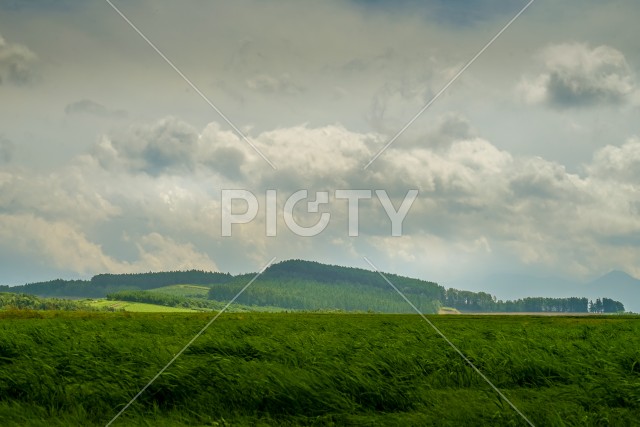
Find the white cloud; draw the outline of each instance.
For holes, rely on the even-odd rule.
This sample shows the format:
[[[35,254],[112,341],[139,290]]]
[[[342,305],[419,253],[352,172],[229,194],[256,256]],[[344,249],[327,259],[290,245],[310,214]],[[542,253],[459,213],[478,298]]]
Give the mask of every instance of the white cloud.
[[[206,237],[193,248],[221,251],[220,243],[226,251],[235,250],[253,258],[267,257],[274,246],[311,250],[310,244],[318,240],[329,246],[342,241],[346,228],[346,204],[332,207],[332,225],[316,239],[299,241],[279,223],[281,234],[270,243],[264,236],[264,220],[260,215],[253,223],[234,228],[235,238],[219,242],[219,208],[216,192],[221,188],[244,188],[255,191],[260,201],[266,189],[278,189],[282,199],[301,187],[312,191],[345,188],[387,189],[397,202],[409,188],[418,188],[421,193],[405,222],[405,237],[386,246],[389,257],[413,262],[421,242],[441,253],[443,262],[452,262],[455,253],[464,253],[470,266],[474,259],[505,255],[516,256],[523,264],[549,267],[570,274],[587,275],[621,262],[628,271],[634,271],[633,262],[610,239],[621,234],[640,232],[640,221],[631,209],[637,201],[638,141],[632,140],[621,147],[608,147],[596,153],[584,176],[568,172],[563,165],[538,157],[515,156],[480,137],[461,116],[447,115],[436,120],[424,139],[394,146],[367,171],[362,171],[362,166],[383,141],[380,135],[354,132],[338,125],[315,127],[304,125],[262,132],[251,139],[279,168],[274,171],[238,137],[212,122],[200,133],[186,123],[171,119],[130,130],[139,143],[110,142],[106,147],[97,149],[88,165],[102,165],[103,180],[112,175],[127,182],[116,198],[112,193],[109,199],[123,210],[123,216],[133,215],[132,208],[163,229],[172,238],[188,235]],[[376,203],[363,203],[361,207],[361,234],[375,248],[381,249],[388,236],[389,221]],[[167,156],[172,152],[190,167],[177,167],[173,161],[164,162],[168,166],[148,174],[144,156],[155,135],[169,140]],[[225,164],[227,158],[236,174],[232,180]],[[143,193],[146,205],[132,202]],[[354,247],[347,245],[345,254],[352,256]]]
[[[421,263],[424,257],[431,257],[426,266],[445,275],[447,269],[462,262],[471,268],[500,257],[515,257],[520,263],[582,276],[610,269],[612,265],[634,272],[639,247],[620,245],[620,236],[640,235],[638,180],[640,142],[633,138],[620,147],[609,146],[597,152],[582,176],[568,172],[563,165],[539,157],[515,156],[481,137],[461,115],[449,114],[436,119],[422,138],[393,146],[366,172],[361,168],[385,141],[379,134],[356,132],[339,125],[313,126],[303,125],[260,132],[251,139],[279,168],[274,172],[243,140],[212,122],[201,130],[183,121],[170,118],[105,134],[91,151],[51,175],[16,171],[0,173],[1,243],[61,269],[83,272],[156,270],[194,268],[213,269],[239,255],[260,263],[274,255],[293,256],[326,252],[352,258],[355,252],[373,249],[400,263]],[[234,228],[234,238],[221,239],[219,193],[221,188],[246,188],[255,192],[260,200],[267,188],[278,189],[281,202],[296,189],[333,190],[342,188],[387,189],[396,203],[411,187],[421,191],[403,226],[406,235],[400,239],[389,238],[389,221],[375,200],[361,203],[361,239],[346,244],[346,203],[331,206],[332,222],[326,232],[314,239],[301,239],[286,231],[280,217],[278,238],[265,239],[263,215],[251,224]]]
[[[56,221],[48,221],[30,214],[22,214],[14,215],[0,214],[0,234],[2,245],[10,244],[13,251],[27,256],[40,263],[51,265],[62,270],[79,272],[83,274],[118,270],[118,263],[112,258],[105,255],[99,245],[89,241],[83,232],[64,222]]]
[[[85,233],[71,224],[59,221],[50,221],[28,214],[12,215],[0,214],[0,246],[10,242],[12,251],[29,257],[42,264],[47,264],[64,271],[72,271],[82,274],[94,274],[106,272],[118,273],[196,269],[217,271],[217,267],[207,254],[197,251],[191,243],[180,244],[169,238],[156,233],[141,236],[135,244],[139,254],[137,259],[132,261],[119,260],[112,256],[106,254],[100,244],[91,241]]]
[[[158,233],[153,233],[140,237],[136,244],[140,254],[139,260],[132,265],[131,269],[139,271],[147,270],[154,271],[181,270],[187,270],[196,269],[208,271],[217,271],[218,267],[207,254],[200,252],[190,243],[179,244],[172,239],[161,235]]]
[[[4,213],[19,214],[32,214],[45,218],[58,220],[63,219],[86,225],[107,221],[120,213],[120,209],[106,199],[99,189],[93,187],[93,183],[87,181],[84,171],[74,166],[70,166],[63,171],[43,176],[35,173],[22,171],[6,172],[0,174],[0,208]]]
[[[357,264],[359,252],[377,251],[396,263],[398,271],[430,277],[430,270],[474,272],[501,262],[516,271],[523,263],[542,273],[598,274],[615,267],[637,273],[639,201],[637,139],[622,143],[637,130],[637,108],[566,108],[580,106],[640,105],[634,71],[639,65],[637,43],[630,31],[639,5],[630,0],[619,0],[619,7],[570,1],[547,8],[531,8],[489,49],[365,172],[362,167],[460,68],[509,17],[509,8],[479,5],[470,23],[454,5],[444,18],[428,5],[408,1],[390,8],[364,2],[268,3],[244,0],[194,8],[171,2],[155,1],[152,15],[144,3],[128,3],[125,11],[165,53],[279,168],[275,172],[227,126],[209,122],[220,119],[151,49],[94,3],[68,7],[52,20],[49,9],[2,9],[0,25],[10,42],[1,41],[0,90],[11,101],[0,103],[0,129],[10,144],[0,142],[0,207],[6,227],[38,227],[53,238],[72,238],[59,257],[45,253],[23,258],[87,269],[162,269],[214,263],[225,269],[244,271],[274,256],[315,258]],[[252,188],[261,199],[266,188],[278,189],[282,199],[297,189],[330,190],[339,188],[388,189],[395,203],[412,187],[421,191],[405,223],[403,239],[388,238],[390,225],[376,199],[362,203],[360,240],[346,237],[346,201],[331,207],[333,219],[325,234],[309,239],[296,238],[279,220],[279,237],[264,239],[264,217],[234,230],[234,238],[220,239],[219,190],[223,188]],[[526,72],[519,89],[530,103],[554,106],[546,110],[515,102],[507,85]],[[27,88],[15,86],[32,78],[36,64],[47,78]],[[7,233],[0,244],[6,254],[21,237]],[[47,244],[33,237],[23,250],[38,253]],[[597,44],[557,43],[568,35]],[[550,42],[539,54],[532,68],[532,52]],[[84,262],[77,252],[93,254]]]
[[[615,146],[609,145],[597,151],[594,157],[594,160],[589,169],[590,175],[603,180],[611,180],[619,183],[637,186],[640,191],[640,138],[634,137],[621,146]]]
[[[568,43],[549,46],[541,51],[538,56],[544,71],[536,76],[523,78],[518,88],[525,101],[532,103],[544,103],[561,108],[581,107],[602,104],[620,104],[630,99],[636,89],[635,77],[623,53],[613,47],[602,45],[594,48],[584,43]]]

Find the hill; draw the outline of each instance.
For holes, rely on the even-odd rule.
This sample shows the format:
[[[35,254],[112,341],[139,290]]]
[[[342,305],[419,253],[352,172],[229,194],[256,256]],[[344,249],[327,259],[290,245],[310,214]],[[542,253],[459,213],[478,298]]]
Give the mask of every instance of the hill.
[[[0,292],[8,292],[28,294],[49,297],[80,298],[104,298],[107,294],[120,291],[137,290],[146,290],[179,284],[208,285],[224,283],[229,281],[234,277],[227,273],[209,272],[194,270],[188,271],[154,272],[134,274],[101,274],[94,276],[89,280],[68,280],[58,279],[45,282],[31,283],[19,286],[0,286]]]
[[[281,311],[287,310],[326,311],[349,311],[395,313],[409,313],[413,310],[377,272],[356,268],[323,264],[311,261],[288,260],[270,266],[234,301],[253,310]],[[217,310],[238,295],[256,273],[236,275],[192,270],[183,272],[178,271],[134,274],[100,274],[86,281],[79,280],[69,281],[60,279],[14,287],[0,287],[0,291],[63,298],[104,298],[202,310]],[[436,313],[444,306],[464,312],[547,312],[555,313],[614,312],[624,311],[624,307],[620,302],[599,295],[593,302],[584,297],[551,298],[547,297],[531,297],[503,301],[486,292],[473,292],[444,287],[434,282],[392,274],[384,274],[422,313]],[[617,274],[607,279],[624,281],[624,276]],[[629,277],[623,285],[628,287],[634,279]]]
[[[297,260],[288,260],[270,266],[235,300],[240,303],[255,306],[273,306],[298,310],[326,310],[367,311],[393,313],[409,313],[414,311],[378,273],[363,269],[323,264],[317,262]],[[552,298],[542,297],[531,297],[503,301],[488,293],[448,289],[433,282],[391,274],[384,274],[422,313],[437,313],[441,307],[449,307],[464,312],[522,312],[583,313],[591,311],[606,312],[619,312],[625,310],[621,303],[605,298],[606,304],[593,304],[585,297]],[[247,274],[236,277],[227,283],[210,287],[209,298],[218,301],[230,301],[256,274]]]
[[[297,310],[331,310],[409,313],[412,309],[377,273],[363,269],[322,264],[317,262],[296,260],[289,260],[272,265],[261,274],[247,290],[240,295],[236,301],[242,304],[261,306],[275,306]],[[387,277],[422,311],[428,313],[437,313],[445,294],[445,288],[432,282],[389,274]],[[228,283],[211,287],[208,298],[219,301],[229,301],[253,278],[254,274],[239,275]]]

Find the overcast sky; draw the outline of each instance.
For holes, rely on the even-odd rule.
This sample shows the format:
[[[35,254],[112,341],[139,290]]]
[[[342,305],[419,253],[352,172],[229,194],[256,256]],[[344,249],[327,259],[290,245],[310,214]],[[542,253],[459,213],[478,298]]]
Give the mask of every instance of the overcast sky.
[[[432,106],[366,170],[362,169],[376,152],[462,68],[527,2],[518,0],[344,1],[113,1],[116,6],[274,163],[275,171],[104,1],[2,0],[0,7],[0,284],[20,284],[41,279],[87,277],[97,273],[199,268],[237,273],[255,271],[271,259],[300,258],[367,268],[363,255],[385,271],[437,281],[446,286],[477,288],[481,277],[508,273],[586,281],[618,268],[640,278],[640,91],[637,77],[640,66],[637,20],[640,4],[635,0],[536,1]],[[397,204],[410,188],[421,191],[404,222],[403,237],[391,237],[391,225],[377,199],[361,201],[360,237],[347,235],[347,201],[334,200],[322,210],[332,212],[331,225],[317,237],[299,237],[287,230],[280,215],[284,200],[297,190],[353,189],[386,189]],[[265,237],[264,205],[252,224],[234,226],[232,237],[221,237],[221,189],[251,189],[263,203],[265,189],[277,189],[280,206],[277,237]],[[298,213],[300,222],[312,224],[320,215]]]

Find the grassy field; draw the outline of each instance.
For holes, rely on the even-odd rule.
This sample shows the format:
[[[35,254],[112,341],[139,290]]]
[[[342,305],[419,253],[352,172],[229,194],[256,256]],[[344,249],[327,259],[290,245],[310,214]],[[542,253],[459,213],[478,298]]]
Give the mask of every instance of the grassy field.
[[[166,286],[148,290],[151,292],[155,292],[164,294],[169,295],[173,295],[188,298],[207,298],[210,290],[210,287],[202,285],[179,284],[175,285]]]
[[[135,312],[154,313],[158,312],[165,313],[174,313],[178,312],[183,313],[194,313],[198,311],[187,308],[169,307],[160,305],[125,301],[114,301],[101,299],[89,301],[89,305],[97,308],[108,307],[119,310],[123,310],[127,312]]]
[[[523,426],[522,419],[492,391],[420,317],[411,315],[224,313],[113,425],[252,425],[337,425],[382,426],[466,425]],[[7,426],[105,425],[211,318],[212,313],[109,313],[0,311],[0,425]],[[430,316],[431,320],[477,365],[534,424],[541,426],[637,426],[640,419],[640,317]]]

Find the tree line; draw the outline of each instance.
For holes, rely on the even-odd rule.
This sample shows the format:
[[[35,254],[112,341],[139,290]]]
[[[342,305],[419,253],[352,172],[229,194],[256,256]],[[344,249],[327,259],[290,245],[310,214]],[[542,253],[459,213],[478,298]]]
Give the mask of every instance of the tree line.
[[[257,278],[256,282],[237,299],[240,304],[307,310],[338,309],[348,311],[411,312],[411,308],[388,284],[377,272],[356,268],[322,264],[317,262],[298,260],[287,260],[271,266]],[[142,291],[177,284],[210,285],[209,299],[222,302],[232,299],[255,274],[233,276],[227,273],[209,272],[198,270],[185,271],[153,272],[133,274],[99,274],[88,280],[65,280],[59,279],[13,287],[0,286],[0,291],[55,297],[70,297],[101,298],[124,291]],[[607,298],[599,298],[594,301],[576,297],[566,298],[554,298],[534,297],[503,301],[488,293],[448,289],[433,282],[390,274],[384,275],[410,300],[426,313],[435,312],[442,306],[450,307],[467,312],[572,312],[615,313],[624,311],[623,303]],[[142,298],[143,294],[123,294],[130,298]],[[163,301],[161,305],[183,303]]]
[[[152,272],[144,273],[116,274],[99,274],[92,277],[90,281],[91,285],[99,288],[120,287],[128,287],[143,290],[150,289],[177,284],[184,284],[205,285],[221,283],[226,283],[233,279],[232,275],[228,273],[210,272],[199,270],[190,270],[188,271]]]
[[[178,307],[196,309],[209,309],[218,308],[219,304],[206,299],[186,298],[181,296],[164,294],[160,292],[156,292],[140,290],[134,291],[121,291],[110,293],[105,297],[109,300],[118,301],[138,302],[165,306],[170,307]]]
[[[18,310],[53,310],[76,311],[116,311],[109,308],[95,308],[84,302],[75,300],[52,298],[40,298],[34,295],[10,293],[6,293],[0,292],[0,310],[5,310],[9,309]]]
[[[461,311],[474,312],[547,312],[570,313],[620,313],[625,311],[624,306],[621,302],[606,298],[598,298],[595,302],[583,297],[555,298],[539,297],[528,297],[514,300],[498,301],[496,297],[484,292],[461,291],[456,289],[448,289],[443,302],[444,306],[455,308]]]
[[[205,285],[221,283],[225,283],[233,279],[233,276],[227,273],[209,272],[198,270],[180,271],[158,272],[123,274],[101,274],[94,276],[89,280],[67,280],[59,279],[43,282],[30,283],[19,286],[0,286],[0,292],[20,293],[52,297],[67,297],[104,298],[107,294],[124,290],[145,290],[177,284],[192,284]]]
[[[589,312],[596,313],[615,313],[624,312],[624,306],[621,302],[617,301],[607,298],[598,298],[595,302],[590,300],[588,305],[589,309]]]

